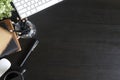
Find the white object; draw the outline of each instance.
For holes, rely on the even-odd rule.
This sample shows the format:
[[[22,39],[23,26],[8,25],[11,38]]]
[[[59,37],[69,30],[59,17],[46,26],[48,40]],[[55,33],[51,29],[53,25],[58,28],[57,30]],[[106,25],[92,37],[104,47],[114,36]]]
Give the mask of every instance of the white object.
[[[64,0],[13,0],[13,3],[18,13],[21,18],[22,19],[30,16],[36,13],[49,7],[53,5],[62,1]]]
[[[11,66],[11,64],[9,60],[5,58],[4,58],[0,60],[0,78]]]

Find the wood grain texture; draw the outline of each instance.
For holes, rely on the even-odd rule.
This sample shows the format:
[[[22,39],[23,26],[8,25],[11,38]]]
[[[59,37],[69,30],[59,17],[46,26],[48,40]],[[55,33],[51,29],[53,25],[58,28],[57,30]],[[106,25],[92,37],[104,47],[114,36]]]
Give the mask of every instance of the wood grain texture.
[[[105,0],[65,0],[65,1],[61,3],[49,8],[42,11],[28,18],[36,25],[37,31],[37,36],[40,41],[40,43],[33,53],[29,58],[26,64],[28,70],[25,75],[25,79],[28,80],[120,80],[120,7],[119,3],[120,3],[118,0],[109,0],[111,1]]]

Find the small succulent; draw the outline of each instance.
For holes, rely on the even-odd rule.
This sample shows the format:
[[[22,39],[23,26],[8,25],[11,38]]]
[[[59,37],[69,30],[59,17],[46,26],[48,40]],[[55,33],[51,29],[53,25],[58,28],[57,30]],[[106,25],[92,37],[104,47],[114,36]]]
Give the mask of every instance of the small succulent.
[[[11,11],[14,10],[11,4],[12,0],[0,0],[0,20],[4,19],[2,18],[7,18],[11,17],[11,13],[12,15]]]

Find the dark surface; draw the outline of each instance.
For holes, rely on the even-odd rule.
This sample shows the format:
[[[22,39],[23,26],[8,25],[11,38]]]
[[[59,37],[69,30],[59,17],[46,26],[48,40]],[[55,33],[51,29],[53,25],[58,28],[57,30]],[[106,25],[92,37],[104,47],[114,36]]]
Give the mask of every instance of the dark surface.
[[[119,0],[108,0],[110,1],[104,0],[65,0],[65,1],[61,3],[49,8],[42,11],[28,18],[36,25],[37,29],[37,36],[40,41],[40,43],[39,44],[35,50],[31,55],[26,63],[27,71],[24,75],[26,80],[120,80],[120,4],[119,6],[120,2]]]

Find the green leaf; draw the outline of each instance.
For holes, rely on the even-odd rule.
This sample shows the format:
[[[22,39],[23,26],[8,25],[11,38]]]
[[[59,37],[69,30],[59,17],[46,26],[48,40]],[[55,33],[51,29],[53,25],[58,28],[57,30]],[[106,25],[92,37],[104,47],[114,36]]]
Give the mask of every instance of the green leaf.
[[[4,19],[2,18],[7,18],[11,17],[11,11],[14,10],[12,6],[11,5],[11,1],[13,0],[0,0],[0,20]]]

